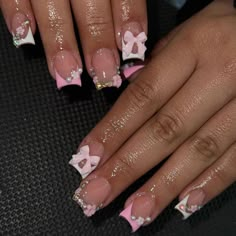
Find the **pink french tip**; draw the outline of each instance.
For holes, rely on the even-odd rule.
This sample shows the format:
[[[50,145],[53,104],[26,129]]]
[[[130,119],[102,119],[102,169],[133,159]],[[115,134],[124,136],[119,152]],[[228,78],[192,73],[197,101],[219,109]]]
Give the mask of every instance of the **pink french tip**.
[[[81,79],[80,77],[72,79],[73,80],[67,80],[61,77],[57,72],[58,71],[55,71],[56,79],[57,88],[60,90],[62,88],[67,86],[74,85],[81,86]]]
[[[138,65],[136,66],[130,67],[124,70],[123,73],[126,79],[130,79],[128,78],[130,77],[135,73],[145,67],[143,66],[145,65]]]
[[[133,203],[130,204],[130,205],[121,212],[119,216],[123,217],[124,219],[128,221],[128,222],[132,228],[132,232],[136,232],[141,226],[137,224],[137,222],[133,220],[132,220],[131,216],[131,212]]]

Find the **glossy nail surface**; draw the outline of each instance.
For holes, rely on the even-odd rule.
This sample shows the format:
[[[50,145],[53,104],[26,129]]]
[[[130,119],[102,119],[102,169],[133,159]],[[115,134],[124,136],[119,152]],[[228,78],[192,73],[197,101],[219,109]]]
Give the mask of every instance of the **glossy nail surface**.
[[[54,60],[54,68],[57,86],[58,90],[66,86],[74,85],[81,86],[81,75],[83,71],[76,61],[76,60],[72,53],[66,50],[64,50],[57,53]]]
[[[114,54],[111,50],[106,48],[102,48],[95,52],[95,53],[92,58],[92,64],[93,68],[90,69],[90,73],[93,79],[93,81],[95,85],[98,90],[108,87],[115,87],[119,88],[121,86],[122,82],[120,75],[119,69],[119,65],[117,65],[116,60]]]
[[[27,44],[31,44],[35,45],[35,43],[31,28],[29,19],[22,13],[18,12],[13,16],[12,23],[11,27],[12,27],[13,44],[18,48],[19,47],[22,45]]]
[[[127,206],[120,214],[120,216],[127,220],[131,227],[133,232],[137,231],[140,227],[151,222],[154,209],[155,205],[155,200],[152,196],[151,194],[141,194],[134,199],[132,203]]]
[[[182,212],[183,218],[184,220],[191,216],[194,213],[202,208],[204,203],[205,198],[205,194],[203,190],[201,189],[196,189],[192,191],[189,194],[175,206],[175,210],[176,208],[181,214]]]
[[[100,157],[99,156],[91,155],[90,153],[90,149],[88,145],[87,145],[80,148],[77,154],[73,155],[72,158],[69,163],[71,165],[81,174],[82,179],[86,178],[89,174],[95,170],[98,165],[100,161]]]
[[[130,22],[125,25],[122,30],[122,56],[123,60],[134,59],[139,59],[144,61],[145,57],[146,48],[145,43],[147,40],[147,36],[145,32],[143,31],[142,27],[139,23],[135,22]]]
[[[102,208],[104,203],[108,197],[111,191],[111,187],[108,181],[102,177],[98,177],[93,179],[82,182],[80,186],[76,191],[73,198],[79,205],[82,209],[84,213],[87,217],[89,217],[95,214],[95,212]]]

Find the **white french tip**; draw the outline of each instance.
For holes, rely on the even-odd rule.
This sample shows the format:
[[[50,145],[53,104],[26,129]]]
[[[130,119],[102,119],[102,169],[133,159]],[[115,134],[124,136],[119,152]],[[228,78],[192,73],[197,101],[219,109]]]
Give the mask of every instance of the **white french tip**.
[[[186,211],[188,199],[189,199],[189,195],[186,196],[186,197],[175,206],[175,209],[179,211],[183,216],[183,220],[185,220],[193,214],[194,213],[188,212]]]
[[[15,45],[16,47],[20,47],[22,45],[26,44],[30,44],[35,45],[35,41],[33,36],[31,28],[29,27],[27,36],[26,37],[22,39],[16,40]],[[13,35],[14,37],[14,34]]]
[[[137,53],[135,54],[131,52],[128,56],[122,49],[122,57],[123,61],[131,59],[139,59],[143,61],[145,60],[145,55],[143,55],[145,54],[141,55]],[[122,47],[123,49],[126,45],[123,39],[122,40]]]

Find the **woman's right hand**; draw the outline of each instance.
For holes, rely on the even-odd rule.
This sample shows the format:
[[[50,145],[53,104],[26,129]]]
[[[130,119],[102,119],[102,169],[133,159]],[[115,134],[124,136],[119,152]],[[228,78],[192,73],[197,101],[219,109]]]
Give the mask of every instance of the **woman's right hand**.
[[[35,44],[33,34],[35,33],[37,24],[41,35],[46,55],[49,71],[53,78],[56,79],[58,89],[68,85],[76,85],[81,86],[81,75],[83,68],[81,57],[82,52],[79,52],[74,29],[72,17],[72,10],[75,17],[80,36],[86,67],[98,90],[107,87],[119,87],[122,81],[119,75],[120,60],[119,56],[118,49],[122,50],[123,60],[134,58],[144,59],[146,35],[147,33],[147,23],[146,0],[135,0],[135,6],[133,0],[83,0],[79,1],[73,0],[16,0],[0,0],[0,6],[9,30],[13,36],[13,41],[16,47],[26,44]]]

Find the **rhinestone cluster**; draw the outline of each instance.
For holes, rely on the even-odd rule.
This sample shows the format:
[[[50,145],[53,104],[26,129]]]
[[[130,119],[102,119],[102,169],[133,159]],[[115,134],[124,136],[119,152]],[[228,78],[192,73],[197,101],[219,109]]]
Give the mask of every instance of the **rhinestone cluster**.
[[[81,191],[88,185],[89,181],[85,181],[80,187],[81,188],[77,189],[73,197],[73,200],[78,203],[78,204],[82,209],[85,215],[89,217],[95,214],[95,212],[99,210],[103,205],[102,203],[98,208],[96,205],[91,205],[86,203],[83,199],[86,193],[87,195],[87,192],[85,192],[81,197]]]
[[[97,90],[101,90],[101,89],[114,86],[114,81],[101,82],[102,81],[98,81],[98,77],[97,77],[95,72],[94,69],[90,69],[91,76],[93,77],[93,80]],[[114,80],[115,77],[117,74],[119,77],[120,73],[120,69],[119,67],[115,68],[117,69],[117,71],[116,75],[115,75],[114,74],[113,80]]]
[[[20,26],[16,29],[16,33],[17,34],[13,35],[13,43],[15,47],[18,47],[20,43],[20,39],[21,40],[23,35],[25,32],[25,27],[30,24],[29,20],[27,20],[20,25],[22,26]]]
[[[80,68],[76,69],[78,70],[72,70],[71,72],[71,76],[68,76],[66,79],[67,82],[70,83],[72,82],[72,80],[80,78],[81,73],[82,75],[83,70]]]
[[[141,226],[145,223],[147,222],[147,223],[151,221],[151,218],[149,217],[146,218],[140,217],[131,216],[131,220],[136,221],[136,223],[140,226]]]

